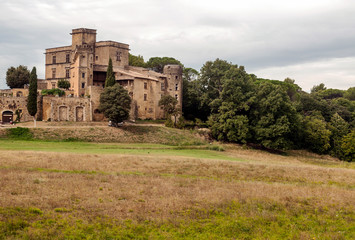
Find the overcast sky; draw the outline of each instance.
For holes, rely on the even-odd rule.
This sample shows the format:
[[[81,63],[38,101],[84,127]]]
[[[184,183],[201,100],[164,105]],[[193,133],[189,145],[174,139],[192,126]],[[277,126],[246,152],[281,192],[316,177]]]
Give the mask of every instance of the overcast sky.
[[[129,44],[133,55],[143,55],[145,60],[155,56],[169,56],[180,60],[185,66],[199,70],[205,62],[219,58],[245,67],[248,73],[254,73],[259,77],[280,80],[290,77],[307,92],[313,86],[323,82],[329,88],[345,89],[355,86],[355,0],[221,0],[217,1],[203,0],[107,0],[103,1],[91,0],[0,0],[0,88],[6,88],[6,70],[11,66],[25,65],[30,68],[36,66],[39,79],[44,77],[44,53],[46,48],[71,45],[70,31],[74,28],[90,28],[97,29],[97,40],[111,40]]]

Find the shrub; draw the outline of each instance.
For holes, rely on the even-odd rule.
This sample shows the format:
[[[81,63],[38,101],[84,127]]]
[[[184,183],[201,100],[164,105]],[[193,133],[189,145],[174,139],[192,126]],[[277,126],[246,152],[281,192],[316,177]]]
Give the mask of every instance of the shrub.
[[[57,96],[55,95],[61,96],[65,95],[65,92],[63,90],[56,88],[54,89],[43,89],[41,92],[42,95],[45,96],[50,95]]]
[[[58,81],[58,88],[69,89],[70,87],[70,82],[66,80],[62,79]]]
[[[18,128],[13,128],[7,129],[7,136],[10,138],[14,139],[18,139],[27,140],[32,139],[33,136],[29,128],[28,128],[16,127]]]

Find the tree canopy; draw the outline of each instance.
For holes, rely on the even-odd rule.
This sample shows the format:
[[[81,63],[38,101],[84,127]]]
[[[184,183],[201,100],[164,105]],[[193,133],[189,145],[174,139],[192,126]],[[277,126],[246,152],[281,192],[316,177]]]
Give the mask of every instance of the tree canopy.
[[[127,91],[119,84],[115,84],[115,85],[107,87],[103,91],[100,96],[100,103],[99,110],[104,113],[104,116],[109,119],[112,123],[116,124],[121,122],[129,118],[129,114],[131,106],[131,99]]]
[[[175,64],[183,66],[182,63],[174,58],[170,57],[153,57],[149,59],[146,64],[146,67],[151,69],[154,71],[161,73],[163,73],[164,66],[170,64]]]
[[[26,66],[19,65],[17,68],[13,67],[8,68],[6,75],[6,82],[8,86],[12,89],[13,88],[23,88],[25,84],[27,84],[29,83],[30,73]]]

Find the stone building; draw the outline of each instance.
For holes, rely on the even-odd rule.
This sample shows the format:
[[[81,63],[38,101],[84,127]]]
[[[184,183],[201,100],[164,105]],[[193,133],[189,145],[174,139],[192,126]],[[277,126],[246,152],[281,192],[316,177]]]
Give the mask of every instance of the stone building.
[[[45,80],[38,80],[38,104],[37,119],[47,121],[100,121],[104,119],[104,115],[98,111],[100,94],[103,91],[109,59],[111,57],[116,81],[128,91],[132,99],[130,119],[159,119],[164,117],[164,113],[158,103],[162,96],[168,94],[176,98],[181,110],[182,100],[182,68],[178,65],[166,65],[162,74],[145,68],[129,66],[129,45],[112,41],[96,41],[96,30],[80,28],[72,30],[72,46],[58,47],[46,49],[45,56]],[[0,122],[7,122],[15,121],[19,115],[22,121],[28,121],[33,120],[27,110],[27,104],[28,88],[0,90]],[[41,96],[41,90],[56,88],[60,78],[70,81],[71,87],[63,97],[55,96]]]
[[[47,83],[47,88],[56,88],[58,80],[65,79],[70,82],[72,94],[74,98],[90,98],[90,110],[91,114],[90,118],[86,118],[85,121],[96,120],[100,120],[104,117],[98,112],[99,100],[99,96],[104,86],[109,59],[111,57],[116,81],[127,89],[132,99],[131,114],[131,118],[152,119],[157,119],[165,117],[163,111],[158,105],[160,99],[164,94],[169,94],[177,99],[180,109],[182,104],[182,70],[181,66],[175,65],[168,65],[164,67],[163,73],[159,73],[148,69],[137,67],[129,66],[129,45],[122,43],[111,41],[96,41],[96,30],[92,29],[79,28],[72,30],[72,45],[63,47],[58,47],[46,49],[45,56],[45,80]],[[44,112],[44,121],[47,116],[45,107]],[[66,103],[63,100],[62,104],[64,108]]]

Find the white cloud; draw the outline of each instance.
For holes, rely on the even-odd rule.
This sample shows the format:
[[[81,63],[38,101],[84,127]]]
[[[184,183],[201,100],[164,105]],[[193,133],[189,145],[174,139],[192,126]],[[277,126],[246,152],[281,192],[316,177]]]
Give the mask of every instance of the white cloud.
[[[262,0],[237,1],[223,0],[218,1],[204,0],[178,0],[174,1],[158,0],[108,0],[104,2],[89,0],[63,0],[59,1],[47,0],[1,0],[0,5],[0,73],[0,87],[4,87],[6,69],[11,66],[23,65],[36,66],[39,77],[44,77],[44,50],[50,47],[69,45],[71,41],[70,29],[82,27],[98,29],[97,40],[112,40],[130,44],[133,53],[143,55],[147,61],[152,56],[169,56],[177,58],[187,66],[199,69],[206,61],[221,58],[246,67],[260,73],[268,73],[280,71],[277,76],[281,76],[291,66],[303,66],[310,70],[297,74],[307,74],[330,81],[329,70],[320,72],[315,65],[323,63],[324,59],[349,59],[355,57],[355,2],[344,0],[272,0],[268,1]],[[345,84],[354,85],[342,71],[340,79]],[[348,74],[352,73],[352,65],[347,67]],[[334,73],[339,74],[334,66]]]

